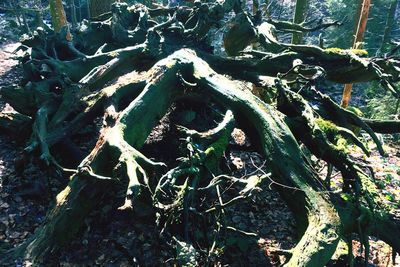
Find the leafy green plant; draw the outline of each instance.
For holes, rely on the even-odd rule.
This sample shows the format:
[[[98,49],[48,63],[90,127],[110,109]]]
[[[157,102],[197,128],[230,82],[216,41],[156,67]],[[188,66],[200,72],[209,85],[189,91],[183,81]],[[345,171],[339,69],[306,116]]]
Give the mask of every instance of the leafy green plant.
[[[397,108],[398,104],[398,100],[393,97],[391,93],[382,91],[374,82],[366,89],[366,93],[368,98],[366,106],[363,107],[362,110],[366,117],[377,119],[386,119],[384,120],[392,119],[396,119],[399,115]]]
[[[386,192],[385,195],[385,199],[391,202],[394,202],[395,201],[395,197],[394,194],[390,193],[391,192]]]

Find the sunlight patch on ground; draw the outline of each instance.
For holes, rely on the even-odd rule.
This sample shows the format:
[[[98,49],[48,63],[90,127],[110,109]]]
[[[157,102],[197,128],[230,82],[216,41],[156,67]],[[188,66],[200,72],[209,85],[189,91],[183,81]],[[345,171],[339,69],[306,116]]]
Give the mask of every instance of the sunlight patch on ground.
[[[18,60],[11,58],[15,56],[17,56],[12,53],[22,44],[18,43],[10,43],[6,44],[0,45],[0,77],[6,73],[13,66],[18,64]]]

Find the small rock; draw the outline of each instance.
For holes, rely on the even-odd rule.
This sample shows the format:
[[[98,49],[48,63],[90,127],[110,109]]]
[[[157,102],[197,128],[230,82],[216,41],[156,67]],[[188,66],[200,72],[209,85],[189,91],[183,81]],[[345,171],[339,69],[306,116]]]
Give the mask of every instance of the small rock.
[[[233,139],[234,143],[240,146],[244,146],[246,143],[247,139],[245,134],[241,129],[235,128],[232,133],[231,136]]]
[[[105,257],[105,255],[103,254],[97,258],[97,262],[100,263],[104,261]]]
[[[236,157],[231,157],[232,164],[236,167],[237,170],[242,169],[243,169],[244,165],[244,162],[240,159],[242,158]]]
[[[0,208],[4,209],[8,209],[10,207],[8,203],[4,202],[0,204]]]

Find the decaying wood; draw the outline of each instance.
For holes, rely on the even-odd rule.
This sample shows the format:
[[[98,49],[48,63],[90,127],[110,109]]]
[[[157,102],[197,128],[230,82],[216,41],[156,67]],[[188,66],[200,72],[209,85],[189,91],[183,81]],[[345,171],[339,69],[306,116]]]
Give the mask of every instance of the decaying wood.
[[[361,148],[366,154],[370,153],[352,131],[355,126],[366,131],[377,144],[379,151],[385,153],[374,132],[388,133],[399,132],[399,121],[369,121],[343,109],[317,90],[319,81],[325,79],[340,83],[378,80],[395,95],[399,93],[393,85],[399,78],[399,58],[365,58],[350,50],[323,49],[313,46],[280,43],[275,35],[273,21],[263,22],[243,12],[240,1],[227,0],[223,1],[195,1],[189,6],[169,8],[160,6],[150,8],[140,4],[129,6],[125,3],[115,3],[103,19],[84,25],[74,33],[76,37],[72,41],[62,38],[63,33],[47,33],[40,28],[22,44],[33,49],[22,58],[25,78],[20,87],[8,87],[1,90],[2,96],[18,113],[0,115],[0,128],[23,129],[31,134],[26,152],[38,151],[45,162],[60,167],[51,154],[51,147],[66,138],[70,139],[95,117],[103,116],[103,125],[95,147],[76,168],[67,187],[58,194],[53,208],[35,234],[18,247],[2,255],[0,262],[5,264],[16,259],[26,259],[36,264],[42,263],[50,252],[68,243],[81,228],[90,212],[102,208],[117,191],[125,191],[124,201],[119,205],[121,210],[134,210],[138,199],[150,196],[152,206],[160,215],[170,214],[188,220],[190,211],[196,210],[196,216],[209,216],[225,207],[250,196],[253,188],[242,179],[215,177],[219,163],[228,144],[228,137],[235,124],[239,125],[257,143],[271,174],[258,179],[257,186],[262,187],[264,179],[270,179],[272,184],[295,214],[301,238],[291,253],[287,266],[322,266],[330,260],[340,240],[359,230],[360,223],[365,233],[379,237],[400,253],[400,222],[386,211],[375,212],[380,198],[368,194],[371,184],[357,165],[341,150],[335,146],[333,138],[340,135]],[[225,115],[217,127],[205,132],[200,132],[180,127],[184,135],[189,156],[177,167],[167,171],[165,164],[148,159],[140,151],[150,133],[174,102],[193,100],[204,104],[215,103],[225,109]],[[329,190],[325,182],[321,180],[305,158],[299,146],[302,142],[315,156],[335,166],[342,174],[345,180],[342,190],[355,197],[345,201]],[[222,183],[228,178],[246,185],[237,198],[225,203],[217,198],[213,206],[189,209],[188,205],[198,205],[196,198],[200,193],[204,196],[218,195],[218,184]],[[237,15],[225,37],[225,48],[234,58],[214,55],[206,36],[231,10]],[[278,91],[277,108],[241,88],[243,80],[266,90],[273,88]],[[245,48],[257,42],[261,50],[242,52]],[[265,85],[263,76],[274,76],[276,84]],[[297,94],[282,82],[303,87]],[[185,228],[182,235],[186,241],[189,230]],[[163,232],[171,221],[165,218]],[[289,24],[296,29],[302,30],[302,25]],[[381,229],[391,229],[391,234],[384,234]],[[185,182],[177,185],[177,179],[183,177]]]

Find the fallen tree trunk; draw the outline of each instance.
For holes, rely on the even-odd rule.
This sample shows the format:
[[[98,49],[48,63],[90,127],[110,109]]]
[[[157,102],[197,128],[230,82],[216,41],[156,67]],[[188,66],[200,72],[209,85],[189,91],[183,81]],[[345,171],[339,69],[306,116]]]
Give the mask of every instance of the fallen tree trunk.
[[[400,133],[400,122],[395,120],[386,120],[388,121],[382,120],[364,119],[364,122],[369,125],[374,132],[385,134],[398,133]]]
[[[209,64],[219,72],[224,73],[243,79],[249,75],[257,76],[261,75],[270,76],[275,76],[286,73],[292,70],[294,61],[299,60],[310,66],[320,66],[326,71],[327,79],[334,82],[341,83],[354,82],[354,83],[378,80],[381,78],[371,66],[371,64],[375,64],[383,69],[385,73],[393,74],[393,82],[398,81],[399,77],[395,68],[399,68],[399,62],[395,60],[391,62],[383,61],[376,59],[371,60],[363,59],[360,61],[353,61],[351,56],[342,55],[338,57],[336,53],[327,51],[314,47],[303,46],[301,49],[305,52],[290,51],[279,54],[263,53],[255,53],[255,56],[251,58],[246,57],[242,58],[224,58],[200,53],[200,56],[209,62]],[[332,55],[325,59],[319,58],[322,54]],[[237,73],[236,69],[241,69],[242,73]],[[318,49],[316,54],[313,49]],[[309,53],[307,50],[311,48]]]

